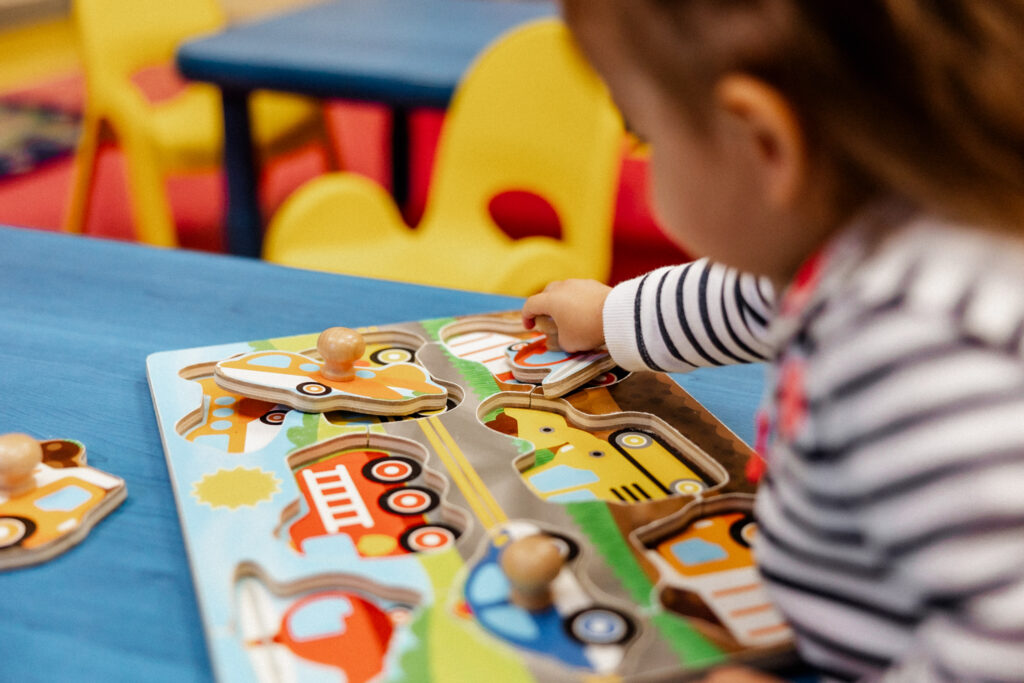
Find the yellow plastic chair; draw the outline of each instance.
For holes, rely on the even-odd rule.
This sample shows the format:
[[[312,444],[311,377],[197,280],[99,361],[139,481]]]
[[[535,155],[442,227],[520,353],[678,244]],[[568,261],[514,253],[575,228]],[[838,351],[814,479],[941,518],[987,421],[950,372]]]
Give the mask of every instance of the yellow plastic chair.
[[[607,278],[610,269],[612,221],[623,137],[622,122],[602,83],[580,56],[561,21],[547,18],[512,30],[484,52],[465,75],[454,96],[439,141],[436,163],[423,218],[415,230],[405,225],[392,199],[377,183],[352,173],[331,173],[309,181],[290,197],[271,220],[264,242],[264,257],[273,262],[312,269],[521,296],[535,292],[550,280],[569,277]],[[491,199],[506,191],[527,191],[543,197],[557,211],[562,227],[561,239],[534,236],[513,240],[494,223],[487,208]]]
[[[65,227],[69,232],[82,233],[87,215],[97,157],[102,140],[117,139],[125,155],[133,216],[140,241],[161,246],[176,246],[177,237],[164,183],[165,173],[216,168],[221,164],[223,144],[223,116],[218,89],[211,85],[189,84],[173,98],[157,103],[150,102],[131,79],[141,69],[171,62],[178,45],[184,40],[224,27],[226,17],[216,0],[74,0],[73,11],[85,71],[86,99],[82,133],[76,155],[71,203]],[[257,92],[252,101],[254,139],[264,159],[315,138],[328,141],[321,109],[308,99]]]

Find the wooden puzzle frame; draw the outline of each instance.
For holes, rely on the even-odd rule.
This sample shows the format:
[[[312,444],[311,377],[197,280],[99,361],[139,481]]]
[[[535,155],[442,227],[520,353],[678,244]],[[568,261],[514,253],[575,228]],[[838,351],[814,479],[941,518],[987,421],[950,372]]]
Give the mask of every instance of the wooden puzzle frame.
[[[210,364],[234,354],[272,348],[312,354],[316,334],[154,354],[146,365],[215,670],[219,681],[264,680],[241,633],[232,585],[242,576],[259,578],[284,612],[295,607],[283,602],[332,581],[358,597],[328,596],[323,604],[348,601],[381,618],[365,601],[379,600],[383,611],[398,594],[419,596],[406,622],[396,625],[373,680],[483,680],[500,666],[507,681],[581,681],[608,675],[627,680],[679,680],[727,659],[765,664],[786,658],[791,649],[784,639],[764,647],[742,646],[709,611],[676,611],[659,598],[671,584],[648,555],[650,539],[675,531],[680,519],[708,500],[753,494],[754,487],[743,475],[751,450],[668,377],[654,374],[608,374],[560,398],[545,397],[537,386],[518,382],[487,355],[458,356],[466,335],[496,334],[497,344],[536,337],[520,327],[515,312],[394,324],[362,330],[375,345],[420,340],[412,355],[450,394],[449,408],[410,417],[370,417],[341,413],[305,414],[269,403],[252,408],[199,382]],[[502,433],[487,425],[509,406],[547,411],[587,439],[601,438],[625,424],[656,435],[659,446],[697,463],[716,482],[693,495],[674,494],[647,501],[616,502],[597,497],[598,483],[576,488],[561,502],[543,499],[526,479],[537,462],[537,450],[527,438]],[[553,586],[553,605],[534,614],[511,605],[495,561],[505,544],[525,533],[551,533],[574,552]],[[316,507],[298,479],[315,466],[324,470],[345,468],[375,521],[356,532],[301,529],[301,553],[292,544],[292,527]],[[453,539],[423,531],[421,542],[403,546],[375,530],[415,524],[450,526]],[[338,669],[275,650],[301,680],[337,680]],[[573,450],[571,441],[543,454],[551,469]],[[386,502],[405,493],[396,522]],[[206,428],[219,419],[227,435]],[[620,457],[609,447],[602,456]]]

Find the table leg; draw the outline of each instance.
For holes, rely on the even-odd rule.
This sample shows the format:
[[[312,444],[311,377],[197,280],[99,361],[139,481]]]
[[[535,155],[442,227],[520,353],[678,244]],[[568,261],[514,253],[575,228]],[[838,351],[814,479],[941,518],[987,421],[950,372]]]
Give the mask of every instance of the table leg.
[[[394,106],[392,110],[391,141],[391,158],[392,196],[400,210],[404,210],[410,191],[410,132],[409,128],[410,122],[409,110],[400,106]]]
[[[227,210],[225,232],[225,247],[229,253],[259,258],[261,253],[262,223],[258,198],[258,180],[249,113],[249,92],[224,90],[222,94],[224,121],[224,168],[227,185]]]

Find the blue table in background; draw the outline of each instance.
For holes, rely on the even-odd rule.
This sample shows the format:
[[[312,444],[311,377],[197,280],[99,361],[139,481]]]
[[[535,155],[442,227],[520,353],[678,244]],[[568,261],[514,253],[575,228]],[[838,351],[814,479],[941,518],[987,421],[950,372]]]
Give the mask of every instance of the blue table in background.
[[[145,359],[152,352],[313,332],[336,324],[359,326],[519,308],[520,299],[296,270],[247,259],[151,248],[87,238],[0,227],[0,433],[24,431],[38,438],[72,437],[87,444],[89,463],[127,480],[128,498],[79,545],[43,565],[0,573],[0,681],[205,681],[212,677],[177,514],[145,374]],[[759,366],[700,371],[680,378],[685,387],[748,442],[762,378]]]
[[[261,244],[261,221],[257,197],[257,179],[248,113],[248,96],[255,89],[268,89],[322,97],[371,101],[389,105],[394,113],[392,128],[392,175],[396,197],[403,198],[406,193],[408,140],[406,114],[413,107],[446,107],[463,72],[486,45],[509,28],[534,18],[553,15],[557,9],[551,0],[336,0],[328,3],[229,28],[221,33],[185,43],[178,51],[177,66],[187,78],[214,83],[222,90],[225,128],[225,168],[228,180],[227,247],[232,253],[259,257]]]

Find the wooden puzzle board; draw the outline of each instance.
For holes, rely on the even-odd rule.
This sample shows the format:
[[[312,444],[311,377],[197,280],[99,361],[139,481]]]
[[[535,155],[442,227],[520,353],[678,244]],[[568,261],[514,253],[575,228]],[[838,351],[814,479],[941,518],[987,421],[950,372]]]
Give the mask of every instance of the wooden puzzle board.
[[[728,658],[757,662],[786,659],[789,630],[763,601],[741,540],[740,554],[722,548],[749,531],[751,486],[743,477],[750,450],[670,378],[652,373],[609,374],[561,399],[543,398],[536,388],[514,382],[504,361],[504,350],[535,335],[520,328],[517,313],[420,321],[364,329],[367,364],[414,359],[449,388],[449,409],[408,419],[374,418],[343,413],[308,414],[231,395],[212,382],[212,364],[238,353],[275,349],[315,354],[316,334],[158,353],[147,358],[148,376],[215,672],[219,681],[349,680],[485,681],[500,669],[502,681],[675,680]],[[552,586],[554,605],[539,614],[512,605],[496,560],[508,540],[540,531],[559,539],[568,559]],[[738,593],[757,599],[738,606],[716,596]]]

